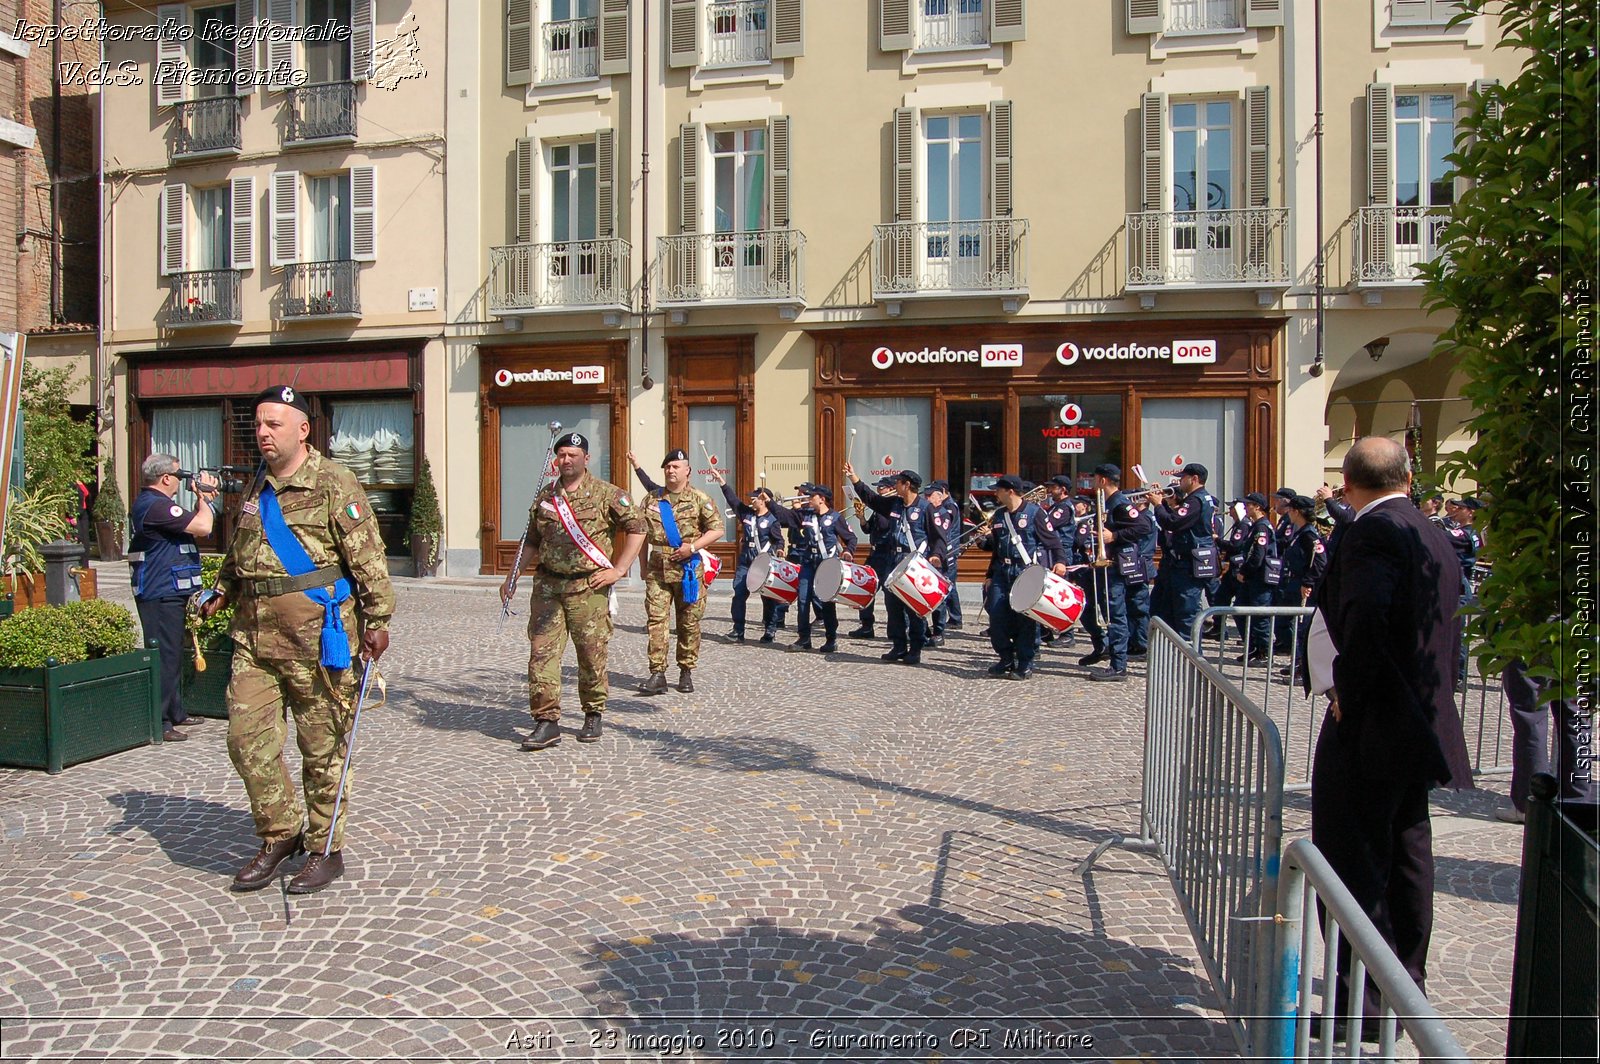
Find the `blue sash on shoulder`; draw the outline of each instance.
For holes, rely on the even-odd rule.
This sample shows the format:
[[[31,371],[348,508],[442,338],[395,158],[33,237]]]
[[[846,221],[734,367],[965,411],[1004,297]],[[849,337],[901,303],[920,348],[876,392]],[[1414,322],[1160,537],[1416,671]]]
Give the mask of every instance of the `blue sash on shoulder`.
[[[683,564],[682,596],[685,604],[692,604],[698,601],[701,584],[699,574],[701,562],[699,554],[693,554]],[[657,501],[665,534],[669,544],[675,549],[682,545],[683,540],[671,505],[664,496]]]
[[[351,664],[350,648],[340,609],[341,604],[350,597],[351,589],[348,581],[341,576],[331,587],[304,589],[306,596],[324,608],[325,614],[321,635],[320,663],[328,668],[347,669]],[[273,488],[269,483],[263,483],[259,497],[259,514],[269,545],[290,576],[298,576],[312,572],[318,568],[287,524]]]

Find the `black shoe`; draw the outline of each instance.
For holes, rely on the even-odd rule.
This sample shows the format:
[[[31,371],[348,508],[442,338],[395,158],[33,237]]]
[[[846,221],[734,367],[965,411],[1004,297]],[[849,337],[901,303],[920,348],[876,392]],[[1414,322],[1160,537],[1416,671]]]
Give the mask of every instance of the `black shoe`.
[[[876,638],[873,627],[862,625],[846,633],[846,637],[854,639],[872,639]]]
[[[665,693],[668,689],[668,684],[664,672],[660,671],[653,671],[646,682],[640,685],[637,689],[639,693],[652,696]]]
[[[764,643],[771,643],[775,641],[775,633],[773,629],[769,628],[764,631],[762,636],[760,637],[759,642]]]
[[[990,676],[999,677],[1004,677],[1014,671],[1014,663],[1006,661],[1000,661],[988,667],[987,671]]]
[[[927,647],[942,647],[946,644],[943,636],[930,636],[926,641],[924,645]]]
[[[577,736],[577,741],[581,743],[588,743],[597,742],[601,739],[602,731],[602,714],[597,712],[585,713],[584,723]]]
[[[1260,665],[1269,664],[1271,659],[1269,655],[1261,652],[1253,652],[1247,656],[1242,654],[1232,657],[1230,661],[1237,664],[1253,664]]]
[[[334,851],[325,857],[319,852],[309,855],[303,868],[290,881],[287,888],[287,893],[299,895],[315,893],[325,888],[344,875],[344,867],[341,851]]]
[[[901,660],[907,656],[909,651],[902,649],[893,649],[879,656],[880,659],[886,661],[897,661]]]
[[[561,741],[561,735],[558,723],[553,720],[538,720],[531,734],[521,743],[521,748],[525,751],[537,751],[556,745]]]
[[[677,686],[677,690],[682,693],[693,693],[694,689],[692,678],[692,670],[685,668],[680,668],[680,678]]]
[[[236,892],[247,892],[260,889],[270,884],[281,862],[303,852],[302,836],[298,834],[292,838],[273,844],[264,844],[254,858],[233,877],[230,889]]]
[[[201,725],[205,723],[206,718],[192,715],[177,723],[177,727],[192,727]]]
[[[818,653],[829,654],[836,652],[839,648],[836,639],[829,639],[818,648]]]
[[[963,629],[963,624],[959,621],[951,621],[946,624],[946,629]]]
[[[913,651],[906,654],[902,657],[898,659],[901,664],[911,666],[919,666],[922,662],[920,651]]]
[[[1048,645],[1054,642],[1057,637],[1057,633],[1053,630],[1047,629],[1041,632],[1040,639],[1041,645]]]
[[[1031,666],[1027,666],[1014,671],[1009,675],[1009,679],[1025,681],[1031,679],[1034,674],[1034,670]]]
[[[733,643],[745,643],[745,632],[741,629],[735,629],[729,633],[728,637]]]
[[[163,741],[168,742],[178,742],[187,741],[189,735],[174,728],[167,728],[163,733]]]
[[[790,645],[787,649],[790,651],[810,651],[814,649],[809,639],[805,640],[800,640]]]
[[[1090,679],[1097,682],[1127,682],[1128,674],[1125,668],[1121,669],[1109,668],[1105,670],[1090,672]]]
[[[1137,649],[1129,649],[1127,656],[1129,658],[1145,658],[1147,655],[1147,648],[1142,647]]]
[[[1083,667],[1089,667],[1106,660],[1106,654],[1101,650],[1096,650],[1091,653],[1079,659],[1078,664]]]

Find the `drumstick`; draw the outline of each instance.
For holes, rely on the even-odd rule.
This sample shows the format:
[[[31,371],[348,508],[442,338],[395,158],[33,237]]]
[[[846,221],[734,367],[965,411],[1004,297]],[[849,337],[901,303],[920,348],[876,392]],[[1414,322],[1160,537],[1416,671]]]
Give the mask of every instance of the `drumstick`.
[[[847,454],[846,458],[847,464],[853,464],[853,448],[857,432],[856,428],[849,429],[849,439],[847,445]]]
[[[710,470],[715,468],[715,463],[709,453],[704,440],[698,440],[698,442],[707,461],[708,465],[708,480],[711,479],[710,474]]]
[[[1149,483],[1141,463],[1135,463],[1132,467],[1132,471],[1137,482],[1143,485]]]

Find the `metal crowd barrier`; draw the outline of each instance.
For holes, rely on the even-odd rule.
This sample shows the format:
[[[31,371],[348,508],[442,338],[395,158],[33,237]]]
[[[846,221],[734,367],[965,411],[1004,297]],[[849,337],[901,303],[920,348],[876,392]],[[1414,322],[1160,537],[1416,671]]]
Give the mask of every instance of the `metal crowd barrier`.
[[[1152,620],[1149,635],[1140,839],[1113,838],[1099,845],[1077,869],[1081,877],[1111,845],[1154,851],[1164,863],[1206,968],[1242,1050],[1248,1054],[1264,1032],[1258,1028],[1270,1014],[1270,975],[1277,896],[1277,865],[1282,843],[1282,746],[1276,724],[1162,620]]]
[[[1292,843],[1283,854],[1280,877],[1277,965],[1272,984],[1277,1016],[1270,1039],[1262,1044],[1268,1059],[1286,1061],[1349,1059],[1396,1061],[1397,1026],[1412,1040],[1420,1060],[1466,1064],[1467,1055],[1321,853],[1308,839]],[[1349,991],[1343,1015],[1335,1015],[1337,963],[1341,940],[1349,944]],[[1377,990],[1376,1019],[1363,1020],[1368,979]],[[1318,901],[1322,910],[1320,954],[1307,914],[1316,912]],[[1376,1035],[1377,1050],[1362,1050],[1362,1035]],[[1320,967],[1320,983],[1312,974]]]
[[[1251,697],[1277,725],[1284,740],[1285,790],[1308,790],[1315,743],[1325,711],[1325,699],[1305,693],[1296,666],[1301,660],[1301,620],[1315,612],[1309,607],[1267,606],[1259,607],[1223,606],[1206,608],[1199,614],[1189,635],[1192,647],[1231,679],[1240,690]],[[1455,695],[1475,774],[1510,772],[1511,739],[1505,694],[1498,675],[1485,674],[1470,655],[1467,682]],[[1266,647],[1252,635],[1248,621],[1252,617],[1292,618],[1291,637],[1287,644],[1269,638]],[[1219,630],[1207,634],[1212,620],[1220,621]],[[1242,635],[1233,623],[1236,619],[1246,621]]]

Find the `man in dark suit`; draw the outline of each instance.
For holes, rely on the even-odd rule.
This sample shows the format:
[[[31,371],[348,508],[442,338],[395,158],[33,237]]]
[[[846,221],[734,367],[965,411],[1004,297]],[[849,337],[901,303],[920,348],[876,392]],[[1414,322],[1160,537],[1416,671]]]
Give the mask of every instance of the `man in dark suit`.
[[[1344,460],[1345,499],[1356,511],[1314,596],[1328,639],[1312,635],[1312,685],[1331,699],[1317,742],[1312,775],[1312,839],[1391,946],[1409,974],[1422,988],[1433,918],[1434,869],[1428,794],[1436,784],[1464,790],[1473,786],[1462,726],[1452,701],[1457,635],[1453,615],[1460,595],[1460,568],[1450,542],[1409,502],[1410,466],[1406,449],[1385,437],[1358,439]],[[1338,997],[1342,1012],[1346,989],[1341,975]],[[1373,992],[1369,986],[1366,1008],[1372,1011]]]

